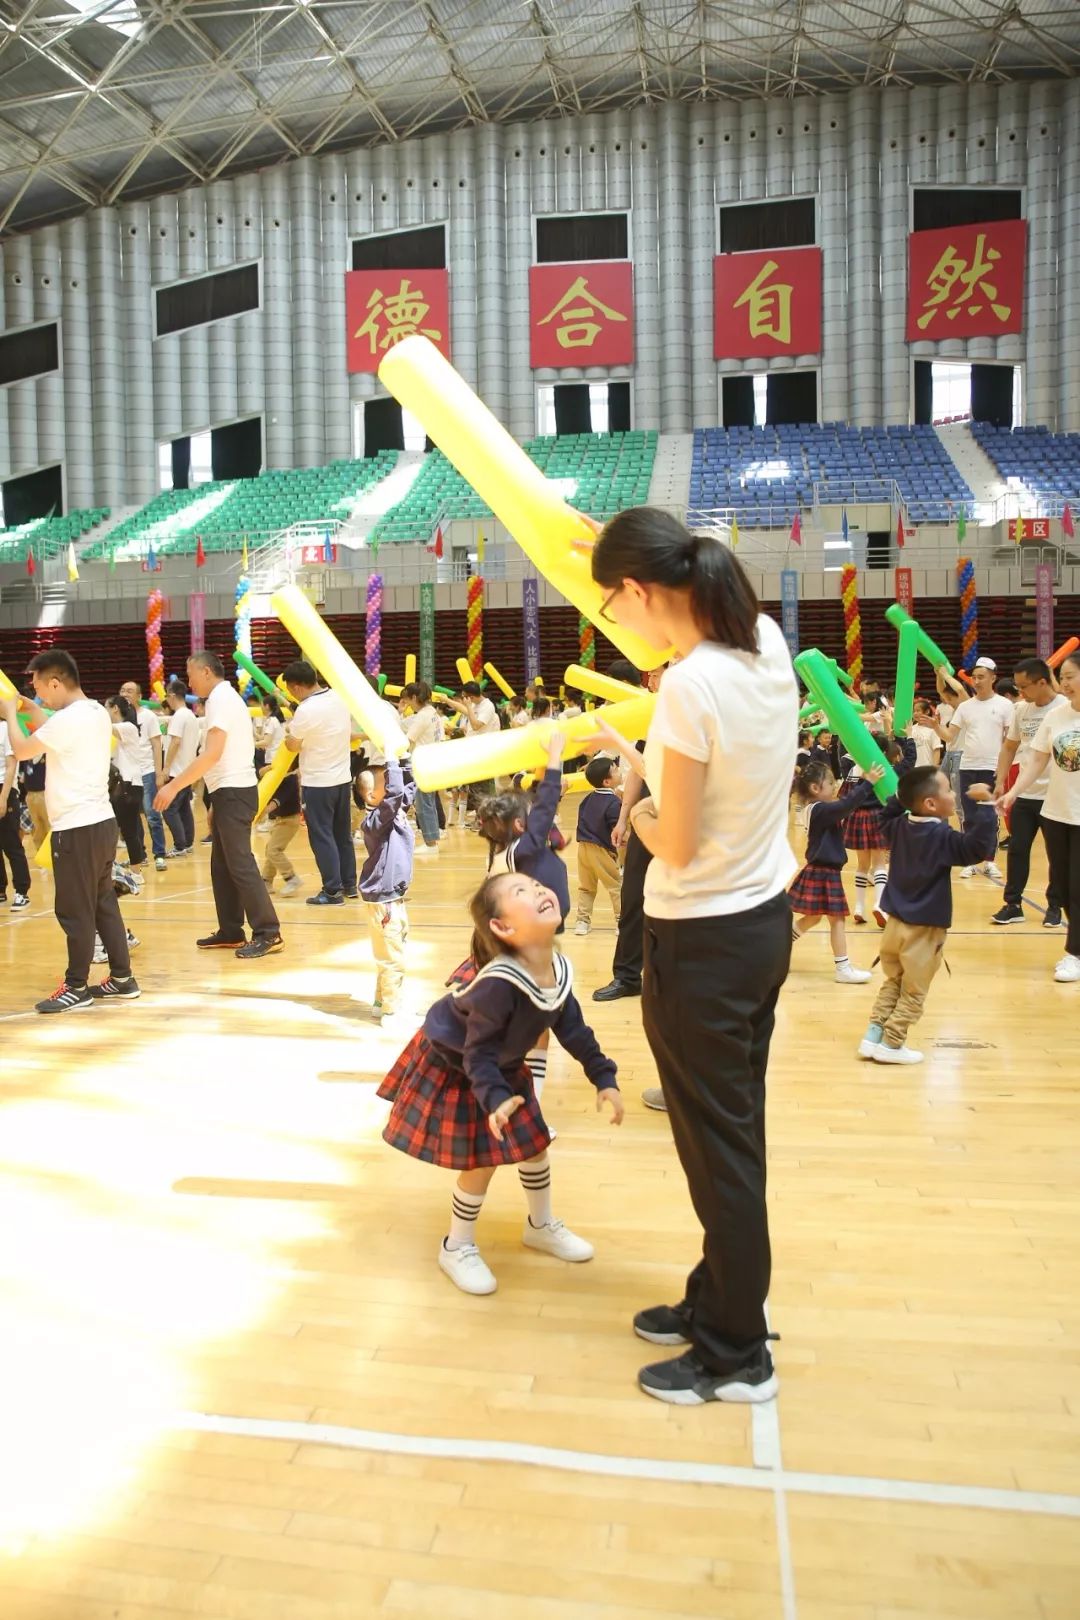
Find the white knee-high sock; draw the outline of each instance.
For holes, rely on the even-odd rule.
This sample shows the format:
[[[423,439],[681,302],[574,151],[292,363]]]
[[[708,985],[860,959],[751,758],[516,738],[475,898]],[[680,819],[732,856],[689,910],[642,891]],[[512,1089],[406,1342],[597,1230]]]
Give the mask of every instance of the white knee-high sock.
[[[519,1177],[527,1199],[530,1224],[539,1229],[552,1221],[550,1164],[547,1152],[539,1157],[519,1166]]]
[[[888,875],[887,869],[879,868],[873,872],[874,902],[875,909],[880,907]]]
[[[452,1198],[452,1206],[450,1226],[446,1242],[446,1247],[450,1252],[476,1243],[476,1223],[486,1194],[470,1194],[455,1186]]]
[[[870,887],[871,881],[869,874],[859,870],[855,877],[856,894],[855,901],[855,915],[865,916],[867,891]]]
[[[530,1071],[534,1092],[538,1100],[542,1097],[546,1076],[548,1057],[548,1051],[544,1048],[534,1048],[525,1054],[525,1062]]]

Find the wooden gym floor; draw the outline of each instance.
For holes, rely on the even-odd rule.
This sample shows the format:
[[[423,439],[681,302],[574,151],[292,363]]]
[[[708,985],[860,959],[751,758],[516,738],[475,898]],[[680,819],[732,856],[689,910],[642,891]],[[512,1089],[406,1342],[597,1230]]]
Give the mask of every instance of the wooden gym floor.
[[[598,1246],[594,1264],[569,1268],[519,1247],[524,1202],[512,1172],[496,1178],[480,1231],[501,1290],[485,1301],[459,1295],[434,1265],[453,1179],[385,1148],[375,1087],[402,1043],[363,1020],[372,977],[364,927],[354,908],[314,913],[299,899],[281,902],[287,953],[252,965],[196,953],[192,941],[214,921],[203,846],[124,902],[143,999],[53,1022],[26,1011],[56,984],[63,956],[47,881],[37,880],[29,918],[0,912],[0,1220],[0,1611],[7,1620],[354,1620],[371,1615],[457,1620],[712,1616],[732,1620],[1075,1620],[1080,1613],[1080,1100],[1076,1080],[1077,988],[1050,979],[1064,939],[1038,927],[990,928],[1001,893],[985,877],[956,885],[956,926],[919,1035],[925,1066],[886,1073],[853,1057],[874,989],[835,986],[825,933],[802,942],[782,1004],[770,1078],[771,1205],[780,1400],[768,1408],[669,1408],[637,1393],[634,1373],[653,1353],[629,1331],[635,1308],[675,1297],[695,1250],[695,1227],[665,1121],[638,1100],[654,1077],[634,1000],[592,1009],[599,1038],[619,1059],[629,1112],[620,1132],[594,1114],[588,1082],[558,1053],[550,1083],[556,1211]],[[453,831],[436,861],[416,863],[409,1000],[421,1012],[467,948],[463,903],[482,872],[477,840]],[[583,1001],[608,977],[613,931],[602,898],[591,938],[567,940]],[[876,930],[850,931],[853,960],[870,965]],[[301,834],[293,847],[306,878],[314,868]]]

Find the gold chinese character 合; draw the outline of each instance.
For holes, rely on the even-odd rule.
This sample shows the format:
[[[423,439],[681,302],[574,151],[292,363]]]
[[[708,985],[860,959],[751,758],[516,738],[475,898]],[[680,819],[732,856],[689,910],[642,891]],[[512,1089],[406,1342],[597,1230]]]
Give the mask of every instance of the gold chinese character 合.
[[[948,246],[926,279],[932,294],[923,303],[924,312],[915,323],[924,332],[942,305],[953,297],[952,306],[943,310],[947,320],[954,320],[965,305],[969,314],[981,313],[984,298],[1000,321],[1008,320],[1012,307],[998,302],[998,287],[986,279],[993,266],[1001,257],[1000,251],[986,246],[985,233],[978,232],[974,256],[969,264],[952,245]],[[971,302],[975,295],[979,296],[980,302]]]
[[[442,340],[442,332],[422,326],[431,308],[418,290],[411,287],[407,277],[403,277],[397,292],[387,297],[379,287],[374,290],[367,304],[367,317],[355,334],[355,339],[368,337],[371,354],[375,353],[377,348],[385,350],[404,338],[420,332],[435,342]],[[380,338],[380,320],[385,324],[385,330]]]
[[[785,344],[791,343],[791,306],[793,289],[790,284],[778,282],[766,286],[770,276],[779,269],[776,261],[769,259],[732,306],[737,309],[745,304],[749,306],[750,337],[755,338],[766,336]]]
[[[547,316],[536,323],[543,326],[559,315],[561,323],[556,331],[556,340],[562,348],[591,347],[603,328],[596,317],[601,316],[613,322],[625,323],[627,316],[609,307],[588,290],[587,278],[579,276],[564,293]]]

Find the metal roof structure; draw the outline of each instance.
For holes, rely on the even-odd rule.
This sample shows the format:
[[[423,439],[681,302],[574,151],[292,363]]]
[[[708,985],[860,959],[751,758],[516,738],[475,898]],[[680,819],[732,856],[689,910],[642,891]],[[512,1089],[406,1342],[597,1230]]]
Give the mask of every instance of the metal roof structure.
[[[0,232],[22,229],[91,208],[256,169],[294,156],[383,143],[480,124],[597,112],[671,99],[789,97],[870,87],[1074,77],[1080,69],[1080,0],[725,0],[265,0],[0,0]]]

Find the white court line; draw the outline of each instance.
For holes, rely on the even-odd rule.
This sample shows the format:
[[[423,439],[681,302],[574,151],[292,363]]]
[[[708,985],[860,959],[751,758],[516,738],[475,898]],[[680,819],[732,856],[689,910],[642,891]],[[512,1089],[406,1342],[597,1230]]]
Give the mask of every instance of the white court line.
[[[1080,1519],[1080,1495],[894,1479],[761,1469],[750,1467],[587,1453],[522,1443],[400,1434],[297,1421],[271,1420],[182,1411],[167,1426],[173,1429],[330,1446],[341,1449],[466,1461],[492,1461],[551,1468],[568,1472],[664,1482],[712,1485],[769,1492],[781,1486],[786,1493],[847,1499],[878,1500]]]
[[[774,1400],[751,1406],[751,1427],[752,1457],[755,1468],[771,1473],[774,1487],[774,1509],[783,1620],[797,1620],[797,1603],[788,1511],[783,1479],[783,1466],[780,1433],[779,1403]],[[771,1320],[767,1300],[764,1307],[766,1326],[771,1332]]]

